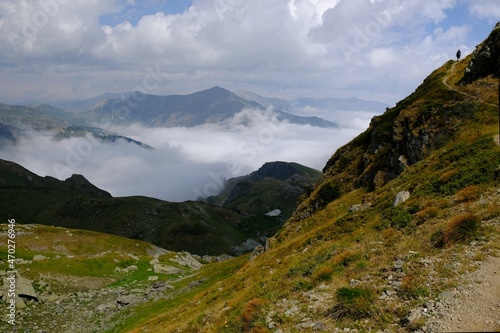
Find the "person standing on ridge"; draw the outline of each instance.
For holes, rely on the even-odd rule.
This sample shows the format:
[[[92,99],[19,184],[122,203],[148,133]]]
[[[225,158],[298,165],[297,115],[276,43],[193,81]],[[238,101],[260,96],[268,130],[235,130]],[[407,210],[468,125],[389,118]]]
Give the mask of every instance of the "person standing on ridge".
[[[458,62],[461,56],[461,50],[459,49],[456,53],[457,60]]]

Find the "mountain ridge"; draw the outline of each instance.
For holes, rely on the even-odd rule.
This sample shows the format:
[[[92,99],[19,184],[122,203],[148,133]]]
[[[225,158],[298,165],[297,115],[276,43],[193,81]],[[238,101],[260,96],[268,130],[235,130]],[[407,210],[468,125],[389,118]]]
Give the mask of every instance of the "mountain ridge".
[[[116,98],[95,100],[96,103],[87,109],[76,114],[71,120],[76,123],[90,125],[96,123],[108,123],[114,125],[128,125],[136,123],[149,127],[193,127],[204,124],[221,122],[230,118],[242,111],[248,109],[253,110],[266,111],[265,107],[254,101],[248,101],[221,87],[217,86],[211,88],[186,95],[170,95],[162,96],[146,94],[135,92]],[[332,122],[316,117],[302,117],[279,110],[268,111],[274,113],[279,121],[288,121],[295,124],[304,124],[321,127],[334,128],[338,126]]]

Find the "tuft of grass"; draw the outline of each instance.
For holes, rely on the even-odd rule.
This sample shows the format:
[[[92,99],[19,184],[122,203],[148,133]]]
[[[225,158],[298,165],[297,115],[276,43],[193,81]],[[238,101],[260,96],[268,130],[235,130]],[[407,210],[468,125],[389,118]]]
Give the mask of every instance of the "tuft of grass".
[[[358,319],[370,316],[372,314],[374,298],[374,294],[371,289],[363,288],[356,288],[342,287],[336,290],[336,295],[337,303],[332,308],[327,311],[326,316],[337,320],[346,317],[353,319]]]
[[[265,304],[264,300],[258,298],[254,298],[247,303],[244,308],[241,315],[242,323],[242,328],[243,332],[268,332],[265,328],[265,317],[263,309],[264,304]],[[261,330],[264,329],[264,331]]]
[[[428,207],[420,211],[416,214],[416,216],[419,222],[423,222],[429,219],[435,218],[438,217],[440,210],[438,207],[432,206],[430,207]]]
[[[481,192],[478,186],[472,185],[464,188],[457,192],[455,196],[458,203],[459,202],[467,202],[474,201],[480,198],[481,194]]]
[[[424,285],[420,279],[414,275],[407,275],[402,280],[401,291],[402,295],[408,297],[406,298],[411,298],[415,299],[420,297],[424,297],[428,296],[430,292]]]
[[[334,272],[332,267],[330,266],[320,266],[313,274],[312,279],[317,282],[323,282],[330,281]]]
[[[464,213],[466,214],[459,215],[450,220],[445,227],[443,231],[443,242],[445,246],[449,246],[455,243],[462,243],[472,239],[476,236],[479,225],[479,218],[475,215],[471,213]]]

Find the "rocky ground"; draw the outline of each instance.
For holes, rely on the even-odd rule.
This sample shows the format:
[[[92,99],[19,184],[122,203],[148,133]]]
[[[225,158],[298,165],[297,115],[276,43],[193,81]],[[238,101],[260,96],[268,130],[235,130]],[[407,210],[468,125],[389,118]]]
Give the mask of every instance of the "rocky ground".
[[[436,317],[432,318],[427,324],[429,331],[434,332],[471,332],[475,331],[484,332],[494,332],[500,330],[500,257],[490,257],[479,265],[478,270],[465,275],[461,278],[462,284],[454,290],[443,296],[442,306],[437,313]]]
[[[22,276],[19,272],[28,275],[33,264],[38,261],[61,260],[62,256],[51,258],[36,254],[31,260],[17,259],[16,264],[18,271],[16,278],[16,308],[15,325],[8,323],[8,306],[1,306],[0,332],[51,333],[78,333],[103,332],[120,326],[134,310],[134,308],[148,302],[170,299],[179,293],[184,293],[195,287],[203,281],[182,282],[191,277],[203,266],[201,257],[192,255],[186,252],[176,254],[159,248],[153,247],[148,267],[139,267],[139,258],[131,254],[115,253],[117,263],[125,257],[137,263],[124,268],[116,267],[115,271],[128,282],[113,285],[114,279],[104,277],[74,276],[55,273],[46,274],[37,279],[30,280]],[[4,287],[0,294],[3,302],[8,301],[8,272],[0,270],[0,276],[3,280]],[[142,271],[147,275],[146,279],[129,281],[128,276]],[[217,257],[204,257],[205,262],[216,262],[226,260],[231,257],[226,255]],[[80,291],[62,292],[65,286],[78,286]],[[172,253],[171,257],[167,262],[159,260],[165,253]]]

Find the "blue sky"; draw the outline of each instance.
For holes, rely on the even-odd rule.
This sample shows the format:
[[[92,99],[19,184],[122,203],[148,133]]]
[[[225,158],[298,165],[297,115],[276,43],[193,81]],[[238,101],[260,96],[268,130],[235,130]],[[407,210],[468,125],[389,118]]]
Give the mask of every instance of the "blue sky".
[[[123,1],[121,5],[122,7],[119,12],[102,16],[99,19],[100,24],[114,26],[124,21],[128,21],[135,26],[141,18],[147,15],[153,15],[160,12],[168,14],[179,14],[187,10],[193,3],[189,0],[154,0],[142,1]]]
[[[457,49],[461,49],[464,56],[472,52],[477,44],[484,40],[500,17],[500,0],[252,0],[53,0],[41,1],[17,0],[0,2],[0,102],[16,102],[30,100],[49,101],[53,100],[87,98],[107,92],[123,92],[138,90],[153,94],[186,94],[218,85],[234,91],[249,90],[265,96],[282,98],[313,97],[355,97],[382,101],[392,105],[413,91],[429,73],[453,57]]]

